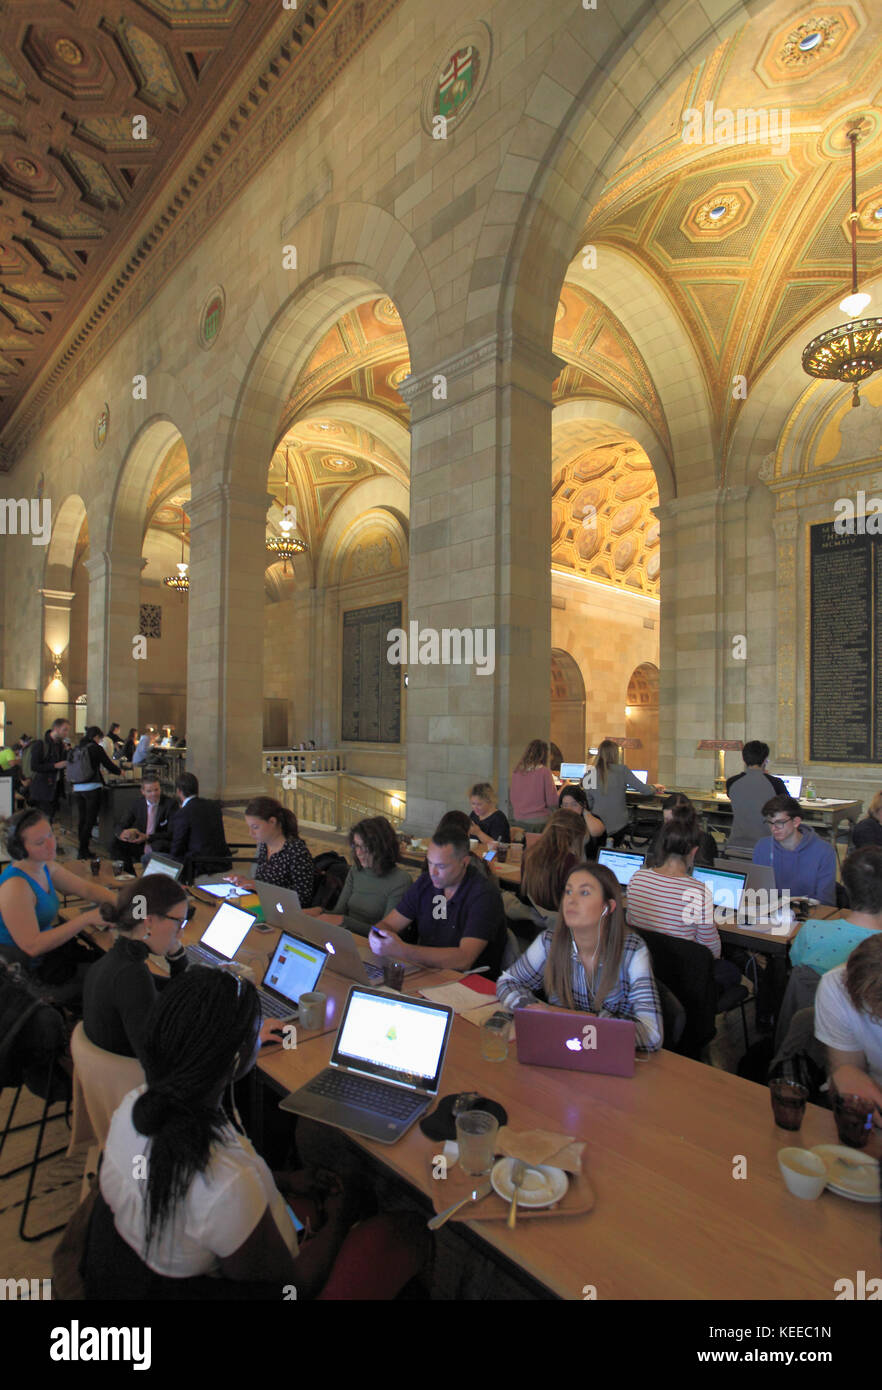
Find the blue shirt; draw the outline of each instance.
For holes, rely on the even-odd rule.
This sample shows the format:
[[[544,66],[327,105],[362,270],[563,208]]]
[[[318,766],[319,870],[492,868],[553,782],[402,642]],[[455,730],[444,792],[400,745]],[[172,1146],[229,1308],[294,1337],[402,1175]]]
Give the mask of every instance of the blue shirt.
[[[45,888],[22,869],[13,864],[7,867],[0,876],[0,885],[14,877],[23,878],[33,892],[35,901],[34,905],[38,928],[41,932],[50,929],[56,921],[59,908],[59,899],[48,873],[47,865],[43,864],[42,873],[47,885]],[[0,915],[0,945],[15,946],[14,940]]]
[[[806,965],[822,975],[844,963],[852,951],[869,936],[878,934],[871,929],[854,924],[842,918],[823,920],[806,920],[790,947],[790,958],[793,966]]]
[[[816,897],[821,904],[835,905],[836,857],[832,844],[818,836],[812,828],[801,824],[798,844],[795,850],[786,850],[770,836],[760,839],[753,850],[753,863],[773,868],[776,890],[788,890],[792,896]]]
[[[463,938],[479,938],[488,943],[472,967],[489,966],[488,977],[494,981],[499,975],[505,942],[505,923],[501,894],[496,887],[471,864],[451,898],[445,898],[442,890],[434,886],[428,873],[423,873],[406,891],[394,909],[416,926],[418,945],[437,948],[456,948]]]

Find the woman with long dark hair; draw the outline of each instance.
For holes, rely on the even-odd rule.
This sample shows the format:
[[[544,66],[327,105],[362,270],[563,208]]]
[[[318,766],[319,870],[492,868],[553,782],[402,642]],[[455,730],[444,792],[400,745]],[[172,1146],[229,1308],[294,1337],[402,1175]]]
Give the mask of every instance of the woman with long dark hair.
[[[528,849],[524,858],[521,880],[521,897],[541,914],[535,919],[542,925],[549,916],[558,911],[565,881],[570,871],[583,857],[583,845],[585,834],[585,821],[574,811],[562,810],[553,813],[539,839]]]
[[[355,934],[367,937],[372,927],[382,920],[397,904],[412,881],[410,874],[398,867],[399,843],[394,828],[384,816],[363,819],[348,831],[353,863],[349,870],[332,913],[317,908],[309,909],[311,915],[318,915],[335,924],[344,926]]]
[[[526,748],[522,757],[512,773],[510,788],[510,800],[513,816],[517,825],[528,831],[541,832],[551,812],[557,809],[557,794],[553,777],[548,765],[549,759],[549,744],[541,740],[533,740]]]
[[[310,907],[314,885],[314,864],[306,844],[300,836],[296,814],[274,799],[266,796],[257,796],[246,805],[244,815],[247,826],[258,847],[256,867],[253,880],[232,874],[225,876],[231,881],[254,892],[256,880],[298,892],[302,908]]]
[[[278,1182],[242,1132],[224,1109],[225,1092],[251,1069],[257,1052],[260,1009],[255,987],[226,972],[196,966],[167,987],[156,1006],[142,1041],[146,1084],[127,1094],[111,1121],[100,1177],[100,1196],[90,1225],[84,1271],[87,1298],[193,1298],[254,1296],[282,1300],[286,1286],[295,1288],[297,1299],[314,1296],[326,1283],[355,1211],[333,1176],[323,1183],[303,1175],[280,1176]],[[374,1297],[390,1297],[418,1268],[423,1251],[401,1239],[401,1231],[387,1220],[381,1231],[370,1221],[353,1233],[358,1260],[323,1289],[327,1297],[342,1283],[347,1291],[335,1296],[366,1297],[368,1280]],[[293,1215],[284,1198],[301,1199],[310,1193],[318,1234],[299,1245]],[[363,1289],[348,1291],[360,1275]]]
[[[553,926],[543,932],[497,981],[497,997],[505,1007],[559,1008],[584,1011],[598,1017],[628,1019],[636,1024],[636,1047],[650,1052],[661,1048],[663,1040],[662,1014],[647,947],[637,935],[626,928],[619,885],[612,872],[602,865],[583,863],[573,866],[565,880],[560,910]]]
[[[572,811],[582,816],[586,828],[584,854],[585,859],[596,859],[598,850],[603,845],[605,838],[605,827],[603,822],[589,810],[585,789],[579,784],[566,784],[561,789],[559,796],[559,809]]]

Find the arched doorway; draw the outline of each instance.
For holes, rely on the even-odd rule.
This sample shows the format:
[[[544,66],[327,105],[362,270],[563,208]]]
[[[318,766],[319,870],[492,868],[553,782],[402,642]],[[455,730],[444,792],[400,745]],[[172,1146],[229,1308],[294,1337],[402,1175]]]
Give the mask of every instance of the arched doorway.
[[[552,647],[551,658],[551,705],[550,738],[560,748],[564,761],[580,762],[585,760],[585,730],[586,702],[585,685],[579,666],[569,652]]]
[[[658,774],[659,681],[659,669],[653,664],[645,661],[634,669],[628,683],[626,701],[626,737],[640,740],[642,746],[635,749],[629,759],[630,765],[639,770],[647,770],[649,782],[656,782]]]

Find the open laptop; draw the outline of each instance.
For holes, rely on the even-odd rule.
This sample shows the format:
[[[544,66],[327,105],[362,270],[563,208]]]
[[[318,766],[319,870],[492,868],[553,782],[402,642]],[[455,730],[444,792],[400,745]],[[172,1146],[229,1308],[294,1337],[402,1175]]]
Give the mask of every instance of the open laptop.
[[[738,921],[746,882],[746,872],[725,869],[694,867],[691,875],[695,880],[708,884],[711,888],[716,917],[721,911],[731,916],[733,922]]]
[[[622,888],[626,888],[633,874],[640,868],[644,866],[645,860],[645,854],[608,848],[603,848],[598,853],[597,862],[607,867],[613,872]]]
[[[233,902],[240,898],[251,896],[251,890],[240,887],[232,883],[219,880],[205,881],[197,878],[193,886],[201,891],[214,897]]]
[[[254,916],[224,901],[219,908],[203,933],[198,944],[187,946],[186,953],[189,961],[193,964],[216,966],[233,960],[248,933],[255,924]]]
[[[285,1022],[298,1018],[298,1002],[302,994],[315,990],[329,955],[321,948],[283,932],[271,953],[261,985],[258,989],[262,1015]]]
[[[183,863],[161,853],[153,852],[143,869],[142,877],[154,874],[162,874],[178,880],[183,868]]]
[[[574,763],[562,762],[560,769],[560,777],[562,781],[572,781],[580,783],[586,772],[587,764],[583,763]]]
[[[307,940],[323,947],[331,958],[329,969],[360,984],[383,984],[382,962],[370,950],[366,938],[360,938],[343,926],[337,926],[308,915],[301,911],[287,914],[286,924],[292,927]],[[405,965],[405,976],[415,973],[424,967],[409,963]],[[366,954],[362,955],[359,949],[360,941]]]
[[[301,909],[300,897],[296,891],[277,887],[259,880],[255,880],[256,889],[267,926],[275,926],[283,929],[293,913],[299,913]]]
[[[550,1012],[516,1009],[514,1013],[518,1063],[594,1073],[605,1075],[633,1076],[635,1068],[636,1025],[632,1021],[589,1017],[580,1012]]]
[[[648,783],[648,770],[632,770],[634,776],[638,779],[645,783]]]
[[[761,890],[771,893],[776,887],[774,871],[770,866],[755,864],[745,861],[739,861],[737,872],[744,872],[746,879],[746,889]],[[735,867],[732,860],[726,859],[714,859],[714,870],[731,871]]]
[[[438,1092],[453,1015],[451,1007],[356,986],[350,989],[329,1065],[305,1086],[287,1096],[279,1108],[388,1144],[396,1142],[428,1108]]]
[[[788,795],[798,800],[800,800],[804,778],[802,776],[790,775],[785,775],[774,773],[770,775],[777,776],[785,785]]]

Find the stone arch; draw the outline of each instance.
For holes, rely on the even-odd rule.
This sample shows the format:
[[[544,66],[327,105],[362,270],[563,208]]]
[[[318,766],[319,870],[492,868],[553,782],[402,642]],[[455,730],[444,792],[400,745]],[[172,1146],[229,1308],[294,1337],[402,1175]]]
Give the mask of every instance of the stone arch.
[[[161,461],[178,438],[184,438],[192,480],[193,476],[189,442],[173,418],[164,415],[153,417],[142,425],[131,442],[119,470],[109,515],[106,548],[140,555],[143,539],[143,523],[154,478]]]
[[[355,487],[334,510],[316,564],[316,585],[319,589],[339,583],[340,568],[346,537],[369,513],[387,513],[406,543],[408,535],[409,494],[404,485],[391,478],[374,477]]]
[[[403,477],[409,476],[410,466],[410,433],[406,425],[388,411],[373,403],[354,399],[332,399],[322,400],[320,408],[322,414],[333,416],[335,420],[356,425],[366,429],[400,461]],[[313,406],[307,406],[291,419],[286,428],[293,429],[297,422],[317,412]]]
[[[550,739],[559,746],[565,762],[585,762],[586,737],[586,693],[584,680],[577,662],[568,651],[552,647],[551,652],[551,706]]]
[[[674,476],[667,456],[656,434],[643,416],[627,407],[609,402],[584,397],[566,401],[554,407],[552,415],[552,433],[556,425],[575,420],[593,420],[622,429],[624,433],[630,434],[646,453],[652,465],[658,487],[660,504],[672,499],[675,494]]]
[[[642,662],[632,672],[628,682],[625,700],[626,711],[625,724],[625,734],[627,738],[638,739],[643,746],[626,752],[625,760],[631,766],[648,772],[650,781],[655,781],[657,777],[659,738],[659,704],[660,674],[659,669],[653,662]]]
[[[79,494],[74,493],[67,496],[53,520],[51,537],[46,552],[44,574],[44,587],[62,589],[70,584],[77,543],[87,514],[85,503]]]

